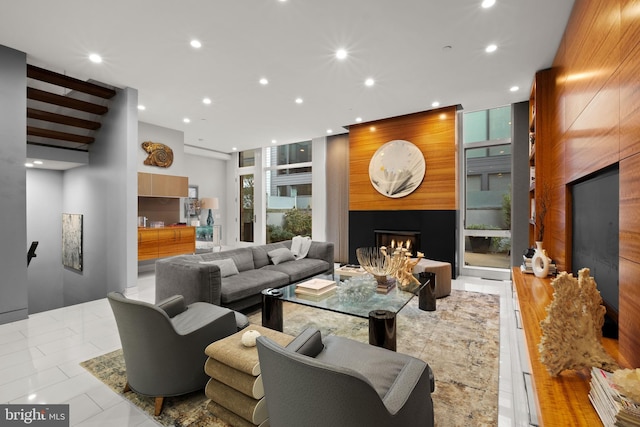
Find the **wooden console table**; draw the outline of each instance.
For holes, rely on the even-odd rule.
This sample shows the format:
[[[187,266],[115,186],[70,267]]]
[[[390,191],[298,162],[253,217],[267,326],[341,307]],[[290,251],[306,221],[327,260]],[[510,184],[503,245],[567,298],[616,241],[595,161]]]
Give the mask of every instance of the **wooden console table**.
[[[148,228],[138,228],[138,261],[165,257],[188,253],[195,253],[195,244],[196,238],[195,227],[189,226],[180,226],[178,227]]]
[[[533,390],[536,400],[536,407],[539,425],[547,427],[552,426],[597,426],[602,424],[588,397],[590,377],[588,370],[578,371],[565,371],[553,379],[540,361],[538,346],[541,339],[541,330],[540,323],[547,315],[546,308],[553,299],[553,289],[550,285],[552,278],[540,279],[531,274],[522,273],[519,267],[513,267],[513,282],[516,289],[519,306],[531,368]],[[619,354],[617,340],[604,338],[602,343],[607,352],[617,360],[621,367],[628,368],[629,364]]]

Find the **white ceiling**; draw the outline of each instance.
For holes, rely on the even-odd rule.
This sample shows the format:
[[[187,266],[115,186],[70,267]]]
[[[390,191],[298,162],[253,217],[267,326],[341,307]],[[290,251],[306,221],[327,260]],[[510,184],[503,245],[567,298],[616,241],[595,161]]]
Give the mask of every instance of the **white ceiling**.
[[[302,141],[326,135],[329,128],[337,135],[360,116],[364,122],[431,109],[433,100],[444,106],[460,104],[466,112],[527,100],[534,72],[551,66],[574,0],[498,0],[492,8],[482,9],[480,0],[196,0],[185,1],[167,0],[22,0],[4,2],[0,16],[0,44],[28,53],[28,62],[78,78],[96,80],[118,87],[134,87],[146,110],[138,112],[140,121],[184,131],[185,143],[225,153],[269,145],[273,139],[279,144]],[[88,54],[97,53],[104,57],[101,64],[90,63]],[[349,51],[345,61],[334,58],[339,47]],[[201,49],[193,49],[189,43],[193,37],[203,42]],[[494,42],[499,48],[489,55],[484,47]],[[364,80],[369,77],[376,79],[374,87],[365,87]],[[261,76],[270,80],[266,87],[258,83]],[[205,96],[213,101],[208,107],[201,102]],[[295,104],[296,96],[304,99],[303,104]],[[191,118],[191,124],[183,123],[183,117]],[[521,88],[515,92],[509,91],[513,85]]]

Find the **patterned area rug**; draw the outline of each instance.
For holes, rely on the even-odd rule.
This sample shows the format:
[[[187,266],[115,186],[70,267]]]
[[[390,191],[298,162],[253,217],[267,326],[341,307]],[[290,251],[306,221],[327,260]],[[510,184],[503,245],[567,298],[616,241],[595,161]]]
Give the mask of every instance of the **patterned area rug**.
[[[399,313],[397,320],[397,351],[425,360],[432,368],[436,381],[436,388],[433,397],[436,426],[496,426],[498,417],[499,335],[499,296],[479,293],[453,290],[450,296],[437,300],[437,310],[433,312],[419,311],[416,297]],[[284,303],[284,332],[294,336],[307,327],[317,327],[324,334],[335,334],[368,343],[368,320],[289,303]],[[165,399],[163,413],[154,419],[163,425],[183,427],[229,426],[210,414],[206,408],[207,399],[203,391],[184,396]],[[125,368],[121,349],[81,363],[83,367],[115,391],[152,416],[153,412],[153,399],[140,396],[132,392],[122,393],[125,382]],[[262,314],[258,311],[249,315],[251,323],[260,324]]]

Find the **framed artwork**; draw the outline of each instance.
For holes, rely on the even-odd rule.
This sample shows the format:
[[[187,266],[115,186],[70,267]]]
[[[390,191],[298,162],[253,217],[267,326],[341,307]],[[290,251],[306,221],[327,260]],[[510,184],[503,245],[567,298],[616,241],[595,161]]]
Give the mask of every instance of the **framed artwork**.
[[[83,270],[83,214],[72,214],[62,213],[62,260],[63,266],[79,271]]]
[[[188,197],[185,202],[185,213],[184,215],[186,218],[199,216],[200,212],[198,205],[198,197],[199,195],[198,186],[193,185],[189,185],[188,190]]]
[[[398,198],[403,197],[415,191],[422,182],[425,174],[426,168],[424,156],[418,147],[408,141],[402,140],[394,140],[383,144],[374,154],[369,165],[369,175],[372,185],[378,192],[387,197],[392,198]]]

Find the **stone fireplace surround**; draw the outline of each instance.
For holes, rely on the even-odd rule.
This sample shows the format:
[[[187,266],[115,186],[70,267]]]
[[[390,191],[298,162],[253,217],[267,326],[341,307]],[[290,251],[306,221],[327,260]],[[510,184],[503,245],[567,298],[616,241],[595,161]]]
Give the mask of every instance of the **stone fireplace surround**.
[[[382,230],[389,233],[407,231],[420,233],[420,243],[417,249],[424,253],[425,258],[435,260],[447,262],[451,264],[452,279],[457,276],[456,254],[456,227],[458,210],[408,210],[406,211],[349,211],[349,263],[357,264],[356,249],[360,247],[372,247],[376,246],[375,230]]]

